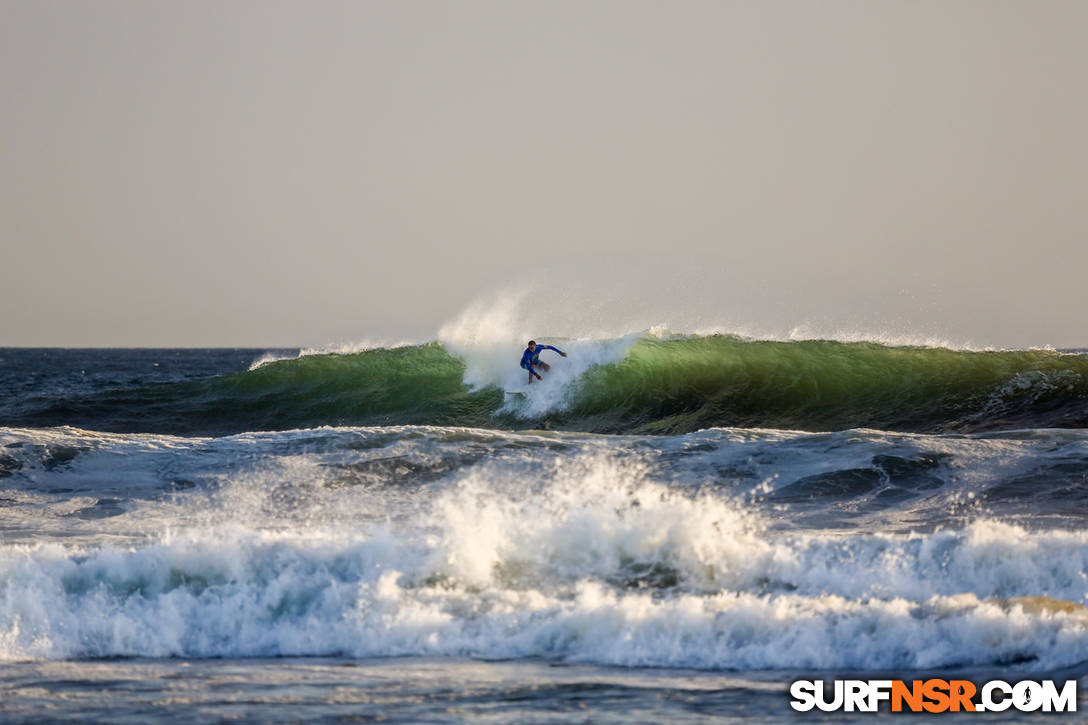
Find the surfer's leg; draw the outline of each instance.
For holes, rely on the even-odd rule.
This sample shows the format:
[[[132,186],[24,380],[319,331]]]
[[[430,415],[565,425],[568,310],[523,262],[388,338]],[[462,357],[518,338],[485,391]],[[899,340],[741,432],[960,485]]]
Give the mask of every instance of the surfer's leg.
[[[546,363],[543,362],[539,362],[535,364],[545,372],[550,369],[550,365]]]

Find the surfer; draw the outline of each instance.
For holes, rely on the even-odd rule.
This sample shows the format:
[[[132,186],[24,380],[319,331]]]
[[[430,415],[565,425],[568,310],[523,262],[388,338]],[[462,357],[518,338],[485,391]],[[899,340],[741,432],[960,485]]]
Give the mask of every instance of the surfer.
[[[528,383],[532,384],[534,375],[538,380],[542,380],[541,375],[534,370],[534,366],[539,366],[543,371],[547,371],[551,368],[547,363],[541,362],[539,358],[540,353],[545,350],[552,350],[559,353],[563,357],[567,357],[566,353],[561,351],[557,348],[549,345],[538,345],[534,340],[530,340],[521,358],[520,366],[528,371],[529,375]]]

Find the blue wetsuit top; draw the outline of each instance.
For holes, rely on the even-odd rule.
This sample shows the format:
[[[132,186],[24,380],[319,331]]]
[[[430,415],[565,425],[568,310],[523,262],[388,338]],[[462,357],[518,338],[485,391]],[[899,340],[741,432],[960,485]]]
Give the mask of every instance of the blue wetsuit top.
[[[563,354],[558,348],[548,345],[541,345],[537,344],[535,352],[526,348],[521,359],[520,366],[525,369],[533,373],[533,366],[539,362],[539,354],[545,350],[552,350]]]

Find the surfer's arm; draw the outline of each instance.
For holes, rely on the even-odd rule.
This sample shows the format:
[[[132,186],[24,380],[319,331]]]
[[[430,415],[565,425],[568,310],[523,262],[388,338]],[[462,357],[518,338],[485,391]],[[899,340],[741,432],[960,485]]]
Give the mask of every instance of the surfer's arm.
[[[539,374],[534,371],[533,356],[527,353],[523,357],[521,363],[521,367],[527,370],[529,375],[529,383],[531,383],[534,376],[540,378]]]
[[[537,348],[538,351],[549,350],[555,351],[561,355],[561,356],[566,357],[566,353],[553,346],[547,345],[538,345]]]

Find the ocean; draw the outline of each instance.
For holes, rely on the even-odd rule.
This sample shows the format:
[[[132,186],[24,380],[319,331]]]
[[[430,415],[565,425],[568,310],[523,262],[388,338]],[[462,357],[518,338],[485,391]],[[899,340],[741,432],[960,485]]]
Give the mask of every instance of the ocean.
[[[673,334],[658,330],[602,339],[539,338],[569,353],[541,355],[554,368],[520,396],[504,392],[526,386],[516,342],[472,339],[337,349],[0,349],[0,722],[450,722],[574,722],[841,721],[850,715],[791,710],[789,684],[797,679],[1088,679],[1088,353],[1074,350],[973,350],[859,341],[757,340],[722,334]],[[986,721],[1021,721],[1033,716],[1013,711],[983,715]],[[1084,720],[1084,715],[1036,715],[1040,719]]]

